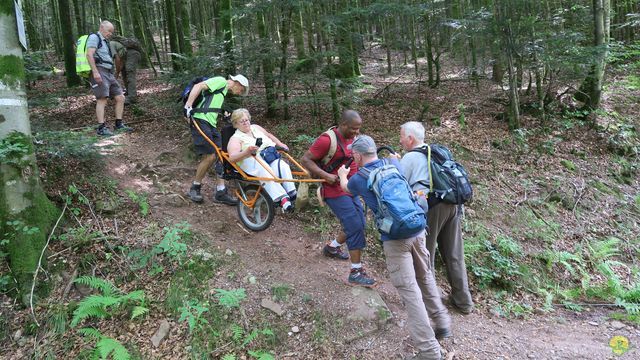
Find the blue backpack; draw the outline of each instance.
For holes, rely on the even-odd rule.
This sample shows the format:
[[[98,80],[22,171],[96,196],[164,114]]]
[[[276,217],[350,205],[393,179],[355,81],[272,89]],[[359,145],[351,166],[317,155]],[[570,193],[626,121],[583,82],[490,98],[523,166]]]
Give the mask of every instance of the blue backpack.
[[[367,179],[367,187],[375,194],[378,204],[378,210],[375,215],[376,225],[380,232],[387,235],[392,239],[403,239],[413,235],[426,228],[426,217],[422,208],[417,202],[407,181],[401,174],[396,166],[389,164],[387,160],[383,158],[383,166],[372,170],[362,167],[358,173],[362,176]]]
[[[214,91],[206,90],[200,93],[196,98],[193,103],[193,113],[203,113],[216,112],[220,114],[224,114],[224,110],[220,108],[210,108],[209,106],[212,100],[214,95],[218,94],[222,94],[227,87],[223,87]],[[187,101],[193,87],[195,85],[201,82],[208,80],[208,77],[204,76],[200,76],[202,77],[197,77],[191,80],[181,92],[177,102],[182,102],[184,106]]]

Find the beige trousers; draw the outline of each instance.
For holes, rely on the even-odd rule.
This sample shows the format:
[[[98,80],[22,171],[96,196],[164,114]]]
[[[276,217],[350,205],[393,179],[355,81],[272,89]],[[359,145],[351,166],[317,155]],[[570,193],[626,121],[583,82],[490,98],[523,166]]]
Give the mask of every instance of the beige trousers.
[[[425,232],[423,231],[417,236],[405,239],[384,241],[383,245],[387,266],[392,283],[396,288],[405,304],[408,315],[407,323],[409,332],[415,346],[423,357],[427,358],[440,359],[440,346],[435,337],[434,331],[429,321],[430,317],[438,329],[450,328],[451,322],[449,314],[440,297],[430,265],[430,257],[425,245]]]

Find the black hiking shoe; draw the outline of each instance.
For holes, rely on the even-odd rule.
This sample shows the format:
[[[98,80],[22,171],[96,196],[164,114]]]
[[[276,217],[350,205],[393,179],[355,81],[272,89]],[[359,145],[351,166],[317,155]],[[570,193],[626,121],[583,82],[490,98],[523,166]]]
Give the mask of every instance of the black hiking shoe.
[[[468,306],[460,306],[454,302],[451,296],[449,296],[447,300],[443,303],[446,305],[450,305],[454,310],[463,315],[467,315],[474,311],[474,305]]]
[[[440,340],[451,337],[452,335],[450,328],[443,328],[439,329],[434,329],[434,333],[437,340]]]
[[[193,202],[198,203],[202,203],[203,201],[203,197],[201,194],[201,185],[192,184],[190,189],[187,195]]]
[[[322,251],[323,255],[327,257],[334,258],[342,260],[348,260],[349,258],[349,253],[345,251],[342,250],[342,246],[334,247],[332,247],[328,244],[324,246]]]
[[[133,129],[122,122],[120,121],[121,122],[116,121],[116,126],[115,124],[114,130],[117,132],[129,132],[133,131]]]
[[[112,131],[106,126],[102,126],[98,128],[96,132],[98,136],[106,136],[104,137],[112,136],[114,135]]]
[[[372,287],[376,285],[376,280],[368,275],[364,269],[365,268],[352,268],[348,280],[349,284],[353,285],[357,285],[367,287]]]
[[[238,200],[234,197],[228,194],[226,187],[224,190],[220,190],[216,191],[216,193],[214,197],[214,202],[220,203],[233,206],[238,204]]]

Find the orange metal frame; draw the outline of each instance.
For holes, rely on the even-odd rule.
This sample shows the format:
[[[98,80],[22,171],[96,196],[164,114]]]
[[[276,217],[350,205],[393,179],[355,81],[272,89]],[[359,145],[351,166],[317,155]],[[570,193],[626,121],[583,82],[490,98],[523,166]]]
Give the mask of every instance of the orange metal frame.
[[[259,188],[254,197],[245,201],[237,189],[235,192],[239,200],[246,206],[252,210],[263,188],[259,182],[262,181],[272,181],[280,183],[285,182],[297,182],[320,183],[326,181],[322,179],[316,179],[310,178],[309,172],[296,161],[291,155],[284,151],[278,151],[292,164],[299,170],[292,170],[292,175],[297,176],[303,176],[308,178],[298,179],[283,179],[276,176],[270,167],[260,157],[253,155],[253,156],[258,163],[274,177],[272,178],[256,177],[246,174],[235,162],[230,162],[228,153],[223,151],[203,132],[196,121],[190,120],[202,137],[213,146],[219,159],[229,163],[242,177],[244,181],[255,181],[259,183]]]

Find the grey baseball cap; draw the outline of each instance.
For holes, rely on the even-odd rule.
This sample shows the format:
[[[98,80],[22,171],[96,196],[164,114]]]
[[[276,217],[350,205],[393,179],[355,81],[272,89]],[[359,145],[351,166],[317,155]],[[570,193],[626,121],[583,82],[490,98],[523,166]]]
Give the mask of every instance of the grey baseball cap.
[[[362,154],[376,154],[377,150],[376,145],[374,141],[370,136],[366,135],[359,135],[353,142],[350,146],[352,151]]]

